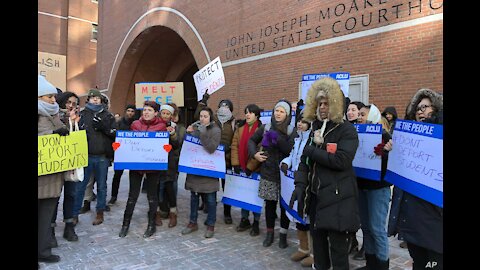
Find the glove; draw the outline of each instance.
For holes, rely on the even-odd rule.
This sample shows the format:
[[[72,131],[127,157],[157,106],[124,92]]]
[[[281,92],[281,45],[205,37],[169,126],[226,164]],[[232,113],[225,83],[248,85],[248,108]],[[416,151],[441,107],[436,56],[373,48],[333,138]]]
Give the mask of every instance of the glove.
[[[287,175],[288,166],[287,164],[282,162],[280,168],[280,170],[285,174],[283,175]]]
[[[252,174],[252,171],[247,168],[245,170],[246,175],[249,176]]]
[[[314,133],[314,135],[313,140],[315,144],[319,145],[323,144],[324,140],[323,136],[320,135],[320,130],[316,130]]]
[[[97,131],[99,131],[103,130],[103,127],[101,121],[103,120],[100,117],[96,116],[92,118],[94,119],[93,120],[92,124],[93,128]]]
[[[289,207],[293,209],[294,203],[296,200],[297,202],[297,207],[298,211],[297,211],[300,217],[303,218],[304,214],[303,212],[305,203],[305,186],[302,184],[297,184],[293,192],[289,203]]]
[[[374,148],[374,153],[379,156],[382,156],[383,155],[383,151],[385,144],[386,143],[380,143],[375,147]]]
[[[210,96],[208,93],[208,88],[203,95],[201,100],[200,102],[206,105],[207,105],[207,102]]]
[[[235,165],[234,167],[233,165],[233,170],[236,174],[240,174],[241,170],[241,167],[237,165]]]
[[[61,136],[64,136],[69,135],[69,129],[65,128],[67,127],[62,127],[60,128],[59,128],[53,131],[53,134],[57,134]]]

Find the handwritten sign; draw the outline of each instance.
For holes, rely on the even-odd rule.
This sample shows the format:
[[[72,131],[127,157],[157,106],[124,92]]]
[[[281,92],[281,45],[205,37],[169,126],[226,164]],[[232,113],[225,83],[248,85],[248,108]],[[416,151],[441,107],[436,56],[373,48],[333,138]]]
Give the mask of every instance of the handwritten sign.
[[[66,90],[66,79],[67,61],[65,55],[55,54],[44,52],[38,52],[38,75],[44,76],[51,83],[56,87],[61,89]]]
[[[60,172],[82,167],[88,166],[88,150],[86,133],[85,129],[80,131],[72,132],[67,136],[61,136],[57,134],[38,136],[38,176]]]
[[[135,103],[137,109],[143,109],[144,102],[149,100],[154,101],[160,105],[165,104],[171,102],[175,103],[177,106],[182,107],[184,106],[184,91],[183,82],[143,82],[135,84]]]
[[[349,87],[350,73],[348,72],[339,72],[337,73],[328,73],[310,74],[306,74],[302,75],[302,78],[301,91],[299,99],[303,99],[304,101],[306,100],[306,96],[313,83],[318,80],[324,77],[330,77],[336,80],[339,84],[341,89],[346,97],[350,96],[349,95]]]
[[[259,187],[260,175],[252,172],[252,175],[248,176],[243,172],[239,174],[235,173],[228,169],[225,176],[225,186],[223,195],[222,200],[223,203],[258,213],[261,213],[264,201],[262,198],[258,197],[258,191]]]
[[[217,57],[193,75],[194,80],[197,92],[197,101],[201,100],[204,93],[208,88],[208,94],[212,94],[221,88],[225,85],[225,78],[221,62],[219,57]]]
[[[286,214],[290,221],[295,222],[299,222],[305,225],[306,223],[306,219],[302,219],[299,215],[297,211],[298,211],[298,205],[297,201],[294,202],[293,209],[289,207],[289,203],[293,192],[295,188],[294,183],[294,173],[288,169],[286,177],[283,172],[280,172],[281,180],[281,195],[280,202],[286,211]]]
[[[382,126],[379,124],[355,124],[358,133],[359,143],[354,159],[352,164],[355,170],[356,176],[372,180],[381,181],[381,156],[377,156],[374,152],[374,148],[380,143],[382,142]]]
[[[392,138],[393,143],[393,147],[389,154],[389,157],[385,179],[400,188],[440,207],[443,207],[443,126],[434,124],[422,123],[413,121],[397,120],[395,126]]]
[[[164,145],[169,145],[169,132],[165,131],[158,132],[126,131],[119,130],[116,134],[116,149],[114,155],[114,169],[117,170],[127,169],[132,170],[168,170],[168,152],[164,149]]]
[[[190,135],[186,135],[184,141],[180,154],[178,171],[196,175],[219,178],[225,178],[225,155],[224,146],[220,144],[214,153],[210,154],[203,147],[199,138]]]

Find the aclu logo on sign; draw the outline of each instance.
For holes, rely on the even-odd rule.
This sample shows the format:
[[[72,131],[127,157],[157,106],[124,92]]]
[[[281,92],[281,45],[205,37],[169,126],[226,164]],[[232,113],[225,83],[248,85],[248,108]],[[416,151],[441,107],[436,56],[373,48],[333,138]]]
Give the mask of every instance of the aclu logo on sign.
[[[342,74],[338,74],[336,75],[336,79],[347,79],[349,78],[349,74],[348,73],[344,73]]]

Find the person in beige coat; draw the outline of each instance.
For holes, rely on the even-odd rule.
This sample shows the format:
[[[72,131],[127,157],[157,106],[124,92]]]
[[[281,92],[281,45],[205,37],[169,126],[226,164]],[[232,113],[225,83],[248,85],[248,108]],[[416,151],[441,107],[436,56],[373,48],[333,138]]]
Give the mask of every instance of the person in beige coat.
[[[38,176],[38,256],[38,262],[42,262],[51,263],[60,261],[60,256],[52,254],[50,245],[51,235],[50,231],[51,219],[55,210],[58,198],[60,197],[64,181],[63,172],[55,173]],[[69,131],[60,119],[59,114],[59,106],[56,102],[55,95],[57,92],[56,88],[43,77],[39,75],[38,78],[38,136],[53,134],[58,134],[61,136],[69,135]],[[44,164],[45,171],[49,169],[49,164]]]

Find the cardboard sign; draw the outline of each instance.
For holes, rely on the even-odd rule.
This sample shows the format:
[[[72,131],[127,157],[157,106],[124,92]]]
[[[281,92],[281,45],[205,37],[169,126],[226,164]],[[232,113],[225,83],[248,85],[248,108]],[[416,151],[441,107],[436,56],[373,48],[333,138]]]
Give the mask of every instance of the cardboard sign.
[[[382,142],[382,128],[381,124],[354,124],[358,132],[359,144],[352,164],[355,170],[356,176],[372,180],[381,181],[381,156],[377,156],[374,152],[374,148],[380,143]]]
[[[194,80],[197,92],[197,101],[201,100],[204,93],[208,88],[208,94],[212,94],[221,88],[225,85],[225,78],[221,62],[219,57],[217,57],[193,75]]]
[[[88,150],[87,139],[85,130],[78,131],[72,132],[67,136],[61,136],[57,134],[38,136],[38,176],[60,172],[88,166]]]
[[[145,101],[151,100],[161,105],[171,102],[175,103],[179,107],[184,107],[184,91],[183,82],[141,82],[135,84],[135,103],[137,109],[143,109],[143,105]]]
[[[215,152],[211,154],[206,151],[201,144],[200,139],[191,135],[186,135],[183,144],[180,154],[178,171],[191,174],[224,179],[225,177],[225,155],[224,146],[220,144],[217,148]]]
[[[135,170],[168,170],[168,151],[165,146],[169,145],[169,132],[165,131],[158,132],[136,131],[123,131],[121,130],[116,132],[116,139],[112,146],[115,148],[114,157],[114,170],[120,170],[124,169]]]
[[[225,186],[223,195],[222,199],[222,203],[234,206],[254,212],[261,213],[264,201],[262,198],[258,197],[258,191],[259,187],[260,175],[253,173],[249,177],[243,172],[237,174],[230,170],[227,170],[225,177]]]
[[[441,125],[402,120],[397,120],[392,137],[393,144],[389,156],[385,179],[400,188],[440,207],[443,207],[443,126]]]
[[[349,87],[350,73],[348,72],[339,72],[335,73],[328,73],[310,74],[306,74],[302,75],[301,90],[301,91],[299,99],[303,99],[305,102],[308,91],[314,82],[321,78],[326,77],[330,77],[336,80],[339,84],[341,89],[345,96],[346,97],[350,96],[349,95]]]
[[[300,217],[298,213],[298,202],[296,201],[294,202],[293,209],[289,207],[289,203],[293,192],[295,188],[294,183],[294,176],[292,171],[288,170],[286,177],[283,172],[280,172],[281,180],[281,195],[280,202],[286,211],[286,214],[290,221],[295,222],[299,222],[305,225],[307,222],[307,220]]]

